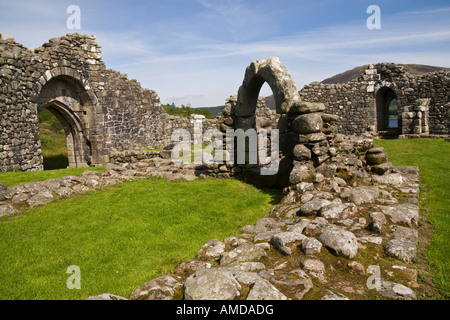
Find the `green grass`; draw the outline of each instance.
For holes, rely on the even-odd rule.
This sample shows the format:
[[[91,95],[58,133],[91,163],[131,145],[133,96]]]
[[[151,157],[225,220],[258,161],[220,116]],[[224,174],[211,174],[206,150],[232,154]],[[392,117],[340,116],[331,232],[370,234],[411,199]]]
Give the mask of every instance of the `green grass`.
[[[66,176],[81,176],[84,171],[88,170],[92,171],[103,172],[105,168],[103,167],[89,167],[87,168],[74,168],[53,170],[32,172],[12,172],[0,173],[0,183],[7,185],[8,187],[18,185],[22,185],[31,182],[43,181],[45,180],[59,178]]]
[[[421,214],[424,214],[427,219],[432,225],[434,230],[431,236],[431,243],[427,246],[426,253],[426,257],[431,270],[432,277],[442,298],[448,299],[450,290],[450,178],[449,174],[450,170],[450,143],[440,139],[411,139],[405,140],[402,139],[398,140],[375,140],[375,146],[384,148],[388,155],[389,161],[396,165],[418,166],[420,170],[420,181],[421,185],[420,204]]]
[[[173,103],[169,105],[161,105],[168,114],[171,115],[183,117],[188,117],[193,114],[198,114],[203,115],[208,119],[213,119],[216,117],[211,111],[209,108],[192,108],[189,104],[186,106],[182,104],[181,107],[176,107],[174,103]]]
[[[62,126],[58,119],[48,110],[44,109],[38,114],[40,132],[41,148],[42,151],[44,170],[52,170],[56,169],[67,168],[68,164],[68,157],[66,141],[66,137]]]
[[[280,195],[265,192],[236,180],[197,180],[193,182],[168,182],[161,179],[151,179],[131,182],[90,193],[85,196],[55,202],[43,207],[30,210],[20,216],[3,218],[0,223],[0,299],[81,299],[106,292],[127,297],[142,284],[175,267],[177,262],[192,259],[201,246],[207,241],[214,238],[221,240],[240,231],[242,226],[253,223],[268,213],[273,204],[280,200]],[[79,266],[81,273],[81,289],[68,290],[66,269],[71,265]]]

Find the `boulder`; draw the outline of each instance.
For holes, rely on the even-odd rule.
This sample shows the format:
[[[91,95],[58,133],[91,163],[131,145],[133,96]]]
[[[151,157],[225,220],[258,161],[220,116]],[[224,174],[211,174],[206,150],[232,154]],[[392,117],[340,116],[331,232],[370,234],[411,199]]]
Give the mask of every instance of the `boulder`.
[[[253,284],[259,280],[262,279],[256,272],[239,272],[235,274],[234,275],[235,279],[240,283],[245,285],[249,285]]]
[[[230,264],[233,262],[247,262],[256,261],[265,256],[266,256],[266,252],[261,248],[252,244],[246,243],[240,245],[234,249],[228,252],[223,252],[222,256],[220,260],[220,265],[222,266]]]
[[[302,144],[299,144],[295,146],[293,151],[294,159],[300,161],[306,160],[306,161],[311,159],[311,152],[309,148]]]
[[[303,134],[308,134],[312,133],[321,132],[323,128],[323,121],[321,115],[318,113],[308,113],[310,114],[305,114],[297,116],[293,121],[292,124],[292,128],[296,133]]]
[[[283,288],[283,292],[289,292],[295,299],[300,300],[313,288],[313,284],[311,279],[306,272],[300,269],[297,269],[287,273],[276,274],[270,281],[279,288]]]
[[[263,263],[257,262],[245,262],[237,263],[239,262],[234,262],[229,265],[222,267],[220,267],[221,270],[231,272],[234,276],[238,273],[245,272],[252,272],[261,271],[267,268],[265,266]]]
[[[183,262],[176,268],[175,273],[179,275],[185,275],[189,276],[198,270],[204,268],[211,268],[211,264],[204,261],[196,260],[191,260]]]
[[[358,251],[358,242],[356,236],[351,232],[345,230],[341,228],[333,227],[331,228],[326,228],[320,236],[319,239],[323,244],[327,248],[333,253],[337,255],[346,257],[352,260],[356,255]]]
[[[369,150],[366,155],[366,160],[368,165],[380,165],[378,164],[386,163],[388,159],[387,155],[385,152],[369,153],[370,150]]]
[[[262,278],[257,280],[254,284],[247,297],[247,300],[288,300],[286,296],[283,294],[268,281]]]
[[[181,289],[181,283],[180,283],[172,277],[168,276],[163,276],[145,283],[135,291],[133,293],[130,298],[130,300],[169,300],[173,299],[178,290]]]
[[[303,216],[309,216],[316,215],[322,208],[327,206],[331,204],[331,202],[325,199],[318,198],[314,198],[314,199],[308,202],[307,202],[301,206],[298,212],[298,215]]]
[[[267,231],[269,232],[264,232],[256,235],[253,240],[255,242],[266,242],[271,240],[273,236],[281,232],[279,231]]]
[[[382,229],[386,222],[386,218],[384,214],[381,212],[371,212],[370,215],[371,221],[369,225],[369,229],[376,233],[380,234],[382,233]]]
[[[380,285],[376,288],[379,294],[387,298],[397,300],[417,300],[417,297],[413,290],[401,284],[396,283],[382,279],[380,281]]]
[[[303,270],[306,270],[309,274],[315,278],[317,278],[320,282],[324,282],[326,281],[325,276],[325,267],[322,261],[315,259],[309,259],[302,262],[301,261],[301,266]]]
[[[299,220],[294,224],[290,226],[290,227],[286,230],[290,232],[303,233],[304,229],[311,223],[311,220],[304,218],[299,218]]]
[[[295,165],[290,174],[289,178],[289,182],[294,185],[295,185],[304,181],[308,180],[310,176],[310,172],[307,166],[305,165]]]
[[[345,199],[356,204],[356,205],[360,205],[366,203],[374,203],[375,201],[379,196],[380,191],[377,187],[365,186],[359,186],[361,187],[357,187],[346,190],[340,194],[341,198]]]
[[[15,210],[13,206],[8,203],[4,202],[0,202],[0,217],[11,215],[11,214],[15,213]]]
[[[309,223],[305,228],[303,233],[308,236],[312,237],[315,236],[319,236],[328,225],[328,220],[322,217],[317,217]]]
[[[371,171],[379,175],[383,175],[384,174],[388,171],[392,169],[393,167],[392,163],[388,162],[372,166]]]
[[[47,204],[53,201],[55,199],[54,198],[51,192],[47,191],[43,191],[33,196],[26,201],[31,208],[38,206]]]
[[[325,111],[325,105],[322,103],[306,102],[302,101],[302,102],[297,103],[292,106],[289,111],[289,113],[298,114],[304,114],[317,112],[321,112]]]
[[[196,256],[198,259],[202,260],[211,261],[215,261],[219,260],[221,256],[225,249],[225,244],[220,241],[216,239],[211,239],[213,240],[210,240],[205,244],[201,247]]]
[[[401,238],[396,238],[398,239],[393,239],[389,241],[385,247],[385,252],[389,255],[408,263],[412,262],[416,258],[417,254],[417,247],[415,243],[409,240]]]
[[[310,191],[314,190],[314,185],[313,183],[305,182],[301,182],[297,184],[296,183],[295,189],[301,194],[305,193],[306,191]],[[312,200],[312,197],[311,198]]]
[[[290,244],[297,241],[301,241],[306,238],[306,236],[300,233],[294,232],[281,232],[272,236],[271,240],[270,241],[273,246],[282,253],[286,255],[292,255],[292,250],[287,246]]]
[[[204,268],[197,271],[189,277],[186,280],[184,284],[184,298],[187,300],[232,300],[241,295],[240,294],[241,286],[237,280],[236,280],[231,272],[222,270],[220,268],[208,269]]]
[[[68,197],[72,195],[74,191],[71,188],[63,186],[57,190],[56,189],[56,194],[60,197]]]
[[[417,205],[408,203],[401,203],[403,204],[398,204],[390,206],[380,206],[381,211],[386,215],[389,216],[392,222],[398,224],[403,224],[409,227],[415,227],[418,225],[419,215],[419,208]]]
[[[395,228],[394,235],[393,233],[394,238],[403,238],[413,242],[416,243],[418,242],[418,236],[419,238],[418,232],[417,230],[405,227],[400,226],[396,226]]]
[[[404,179],[402,175],[397,173],[392,173],[390,174],[385,174],[381,176],[375,175],[372,176],[372,180],[377,183],[380,184],[391,185],[396,187],[400,187],[404,183]]]
[[[345,219],[353,216],[359,211],[354,203],[344,203],[342,204],[332,204],[322,207],[320,211],[320,216],[321,216],[327,219]]]
[[[322,247],[322,243],[316,239],[311,237],[307,238],[302,241],[302,250],[305,254],[309,255],[318,254],[320,253]]]
[[[350,273],[354,273],[362,275],[365,275],[365,269],[363,265],[362,264],[355,261],[349,262],[347,266],[350,268]]]
[[[224,243],[232,247],[236,247],[247,242],[246,240],[235,236],[231,236],[233,237],[229,237],[225,239],[224,238]]]

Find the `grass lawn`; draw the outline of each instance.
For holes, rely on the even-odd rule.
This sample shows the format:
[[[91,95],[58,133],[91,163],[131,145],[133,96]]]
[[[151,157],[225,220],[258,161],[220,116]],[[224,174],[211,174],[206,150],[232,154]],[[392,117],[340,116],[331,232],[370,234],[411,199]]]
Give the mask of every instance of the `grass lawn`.
[[[384,148],[388,155],[389,161],[396,165],[418,166],[420,170],[420,179],[421,185],[420,204],[421,214],[425,216],[428,222],[432,225],[434,230],[431,236],[431,242],[427,247],[425,254],[431,269],[431,273],[433,280],[437,287],[441,298],[448,299],[450,291],[450,245],[449,241],[450,237],[450,142],[447,142],[442,139],[401,139],[397,140],[375,140],[375,146]]]
[[[81,197],[57,201],[46,206],[29,210],[19,216],[0,219],[0,299],[82,299],[105,292],[127,297],[142,284],[175,267],[178,262],[194,258],[196,253],[205,242],[214,238],[221,240],[231,235],[237,234],[244,225],[253,223],[258,219],[265,216],[281,197],[279,193],[266,192],[236,180],[197,180],[193,182],[170,182],[159,179],[135,181],[93,192]],[[67,280],[72,274],[66,272],[71,264],[80,267],[81,289],[68,289]]]

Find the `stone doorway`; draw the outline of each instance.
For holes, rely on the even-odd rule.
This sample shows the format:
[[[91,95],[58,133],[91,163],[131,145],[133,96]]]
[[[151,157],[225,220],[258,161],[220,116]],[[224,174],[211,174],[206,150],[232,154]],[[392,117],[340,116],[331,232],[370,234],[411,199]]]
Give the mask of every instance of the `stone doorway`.
[[[381,133],[392,135],[398,135],[401,127],[400,122],[400,115],[398,102],[396,92],[392,89],[387,87],[383,87],[378,90],[376,97],[376,117],[377,115],[376,123],[377,131]]]
[[[81,122],[72,114],[70,114],[68,106],[67,106],[56,101],[54,101],[42,108],[51,112],[59,121],[63,127],[66,138],[66,143],[68,159],[68,168],[74,168],[85,167],[89,166],[90,162],[89,158],[91,153],[89,143],[84,136]]]
[[[92,103],[84,89],[76,80],[66,76],[58,76],[48,81],[44,86],[40,92],[37,101],[37,109],[38,113],[45,109],[49,111],[58,119],[62,126],[66,137],[66,141],[68,158],[68,167],[73,168],[86,167],[90,165],[92,156],[91,144],[88,138],[89,134],[90,117],[92,113]]]

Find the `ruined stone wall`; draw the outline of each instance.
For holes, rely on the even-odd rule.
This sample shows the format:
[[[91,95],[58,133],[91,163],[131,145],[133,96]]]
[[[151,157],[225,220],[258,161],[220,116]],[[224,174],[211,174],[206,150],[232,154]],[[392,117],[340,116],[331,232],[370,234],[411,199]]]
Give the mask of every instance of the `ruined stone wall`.
[[[100,89],[102,93],[101,102],[102,115],[104,120],[103,124],[104,138],[104,151],[106,155],[112,152],[127,150],[135,150],[145,148],[161,148],[163,143],[164,121],[166,113],[160,105],[157,93],[151,90],[143,89],[136,80],[127,80],[126,75],[109,69],[102,71],[99,75],[99,79]]]
[[[300,92],[301,99],[310,102],[321,102],[325,104],[327,113],[339,115],[341,119],[338,123],[339,132],[346,134],[361,134],[367,131],[377,131],[377,115],[376,98],[380,89],[387,88],[392,89],[398,101],[399,125],[403,131],[398,133],[407,135],[415,133],[412,127],[407,125],[402,128],[402,112],[409,112],[412,106],[416,105],[419,99],[430,98],[429,109],[429,133],[439,135],[446,135],[450,134],[449,111],[450,94],[449,89],[450,73],[446,71],[432,72],[417,77],[404,72],[402,67],[392,63],[379,63],[374,65],[369,65],[364,74],[353,80],[342,84],[326,84],[314,82],[305,86]],[[418,116],[414,113],[413,118]]]
[[[2,34],[0,43],[0,171],[20,170],[27,171],[43,170],[38,120],[38,113],[45,107],[52,111],[61,121],[66,131],[70,166],[102,165],[108,162],[108,154],[113,152],[146,148],[160,148],[168,142],[168,130],[165,126],[167,115],[161,106],[158,95],[152,90],[144,89],[134,80],[128,80],[126,75],[106,68],[101,57],[101,49],[93,35],[69,34],[59,38],[53,38],[37,49],[29,49],[15,42],[13,38]]]
[[[323,84],[318,82],[314,82],[305,86],[300,91],[300,95],[303,100],[310,102],[321,102],[325,104],[327,113],[339,115],[341,119],[337,124],[339,132],[346,134],[354,133],[359,135],[375,124],[375,109],[367,107],[373,103],[373,97],[367,95],[365,85],[355,81],[344,84]]]
[[[165,112],[155,91],[145,89],[135,80],[128,80],[126,75],[106,68],[101,56],[101,49],[93,35],[69,34],[59,38],[53,38],[37,49],[29,49],[15,42],[12,37],[0,34],[0,171],[22,170],[34,171],[43,169],[38,119],[38,113],[44,108],[50,109],[61,122],[66,134],[70,167],[103,165],[110,161],[109,155],[116,152],[161,149],[172,143],[171,136],[174,129],[186,128],[193,134],[193,119],[170,116]],[[287,97],[275,94],[279,114],[266,108],[262,100],[252,93],[251,98],[255,100],[243,102],[257,105],[256,110],[250,114],[232,116],[237,103],[236,97],[228,99],[222,115],[212,120],[202,119],[203,131],[214,128],[225,132],[227,128],[245,128],[268,129],[283,126],[289,118],[284,109],[287,101],[299,99],[305,102],[322,102],[326,108],[325,113],[339,116],[340,120],[335,124],[340,132],[346,134],[361,134],[367,131],[377,132],[377,95],[387,89],[395,93],[398,103],[400,134],[450,134],[449,72],[435,72],[416,77],[402,71],[402,67],[395,64],[382,63],[368,66],[365,74],[347,83],[328,85],[315,82],[304,87],[300,92],[300,97]],[[258,88],[265,81],[262,75],[255,80]],[[272,77],[263,73],[268,80]]]

